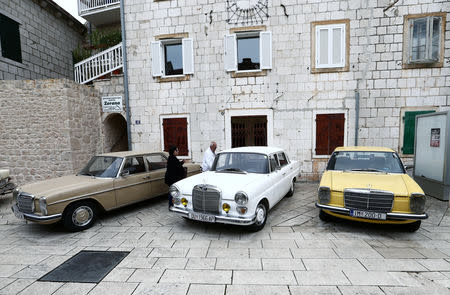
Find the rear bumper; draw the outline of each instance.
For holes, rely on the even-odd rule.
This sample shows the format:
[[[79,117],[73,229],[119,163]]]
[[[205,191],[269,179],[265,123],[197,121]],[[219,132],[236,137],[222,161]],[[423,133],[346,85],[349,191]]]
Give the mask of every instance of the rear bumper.
[[[256,216],[254,216],[250,218],[242,218],[230,217],[213,215],[215,218],[215,223],[233,224],[236,225],[250,225],[254,223],[256,218]],[[186,218],[189,218],[189,211],[178,208],[172,206],[172,207],[169,208],[170,211],[182,216]]]
[[[397,213],[386,213],[386,216],[387,220],[420,220],[427,219],[428,217],[427,213],[419,214]],[[321,209],[331,211],[331,212],[340,214],[350,216],[350,209],[320,204],[320,203],[316,202],[315,206]]]

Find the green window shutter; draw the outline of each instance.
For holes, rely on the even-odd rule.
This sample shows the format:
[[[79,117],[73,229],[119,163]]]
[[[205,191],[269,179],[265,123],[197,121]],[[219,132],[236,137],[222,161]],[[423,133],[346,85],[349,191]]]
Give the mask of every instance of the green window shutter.
[[[403,154],[414,154],[415,129],[415,117],[418,115],[430,113],[435,112],[434,110],[430,111],[413,111],[405,112],[404,121],[404,130],[403,145],[402,150]]]
[[[20,40],[20,36],[19,23],[1,14],[0,15],[0,33],[1,51],[1,55],[4,57],[18,62],[22,62],[21,47]]]

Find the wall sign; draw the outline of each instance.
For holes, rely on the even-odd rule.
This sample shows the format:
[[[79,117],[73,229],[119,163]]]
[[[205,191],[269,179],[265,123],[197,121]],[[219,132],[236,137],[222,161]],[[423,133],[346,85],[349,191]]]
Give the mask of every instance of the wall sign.
[[[430,146],[433,147],[439,147],[440,145],[440,128],[432,128],[431,131],[431,135]]]
[[[123,111],[122,98],[121,96],[111,96],[107,97],[102,97],[102,108],[103,112],[119,112]]]

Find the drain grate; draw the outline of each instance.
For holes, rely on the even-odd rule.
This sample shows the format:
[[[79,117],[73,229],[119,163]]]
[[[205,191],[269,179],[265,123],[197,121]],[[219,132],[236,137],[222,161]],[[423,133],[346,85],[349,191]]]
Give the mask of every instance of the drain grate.
[[[98,283],[112,270],[129,254],[129,252],[119,251],[81,251],[63,263],[56,268],[39,279],[39,281],[64,282],[91,283]]]

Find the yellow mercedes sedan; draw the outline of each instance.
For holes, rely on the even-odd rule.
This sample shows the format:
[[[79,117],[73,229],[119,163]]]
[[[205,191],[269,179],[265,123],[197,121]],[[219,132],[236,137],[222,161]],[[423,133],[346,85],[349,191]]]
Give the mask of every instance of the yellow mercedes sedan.
[[[358,147],[339,147],[335,149],[329,160],[325,171],[321,179],[318,191],[318,200],[315,205],[320,209],[319,218],[324,221],[329,221],[334,217],[372,223],[397,224],[403,224],[408,231],[415,231],[420,228],[421,220],[429,218],[425,211],[425,194],[418,184],[407,174],[400,158],[396,152],[389,148],[377,147]]]

